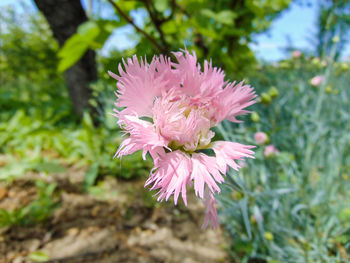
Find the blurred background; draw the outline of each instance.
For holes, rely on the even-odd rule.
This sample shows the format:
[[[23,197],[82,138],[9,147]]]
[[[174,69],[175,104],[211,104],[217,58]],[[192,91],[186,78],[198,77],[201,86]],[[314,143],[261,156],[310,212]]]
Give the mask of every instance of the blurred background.
[[[260,263],[309,262],[350,262],[350,52],[350,0],[344,0],[98,0],[0,0],[0,262],[239,262]],[[112,158],[122,139],[115,117],[110,115],[115,101],[115,81],[107,75],[108,69],[115,72],[122,59],[136,54],[151,60],[152,56],[160,53],[172,56],[171,52],[184,48],[196,52],[200,62],[211,59],[214,65],[224,69],[228,80],[243,80],[256,88],[259,102],[250,108],[254,113],[241,117],[241,124],[224,123],[215,130],[222,138],[256,146],[256,159],[240,164],[244,167],[238,172],[230,171],[217,198],[221,226],[219,230],[200,230],[205,207],[192,195],[188,206],[155,202],[154,193],[142,188],[152,165],[152,160],[143,161],[138,153],[119,160]]]

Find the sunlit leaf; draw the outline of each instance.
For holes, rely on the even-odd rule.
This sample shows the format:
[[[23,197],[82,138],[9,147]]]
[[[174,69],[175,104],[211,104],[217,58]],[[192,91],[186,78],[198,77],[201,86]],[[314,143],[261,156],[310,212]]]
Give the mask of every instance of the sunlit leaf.
[[[223,24],[228,25],[232,25],[234,24],[234,20],[237,16],[233,11],[229,10],[224,10],[217,13],[209,9],[204,9],[201,11],[202,15],[203,15],[213,19],[217,22]]]
[[[54,173],[64,173],[66,170],[66,168],[61,165],[57,163],[51,162],[42,162],[44,163],[39,163],[33,167],[33,168],[39,172]]]
[[[29,259],[35,262],[45,262],[49,260],[50,259],[48,255],[45,252],[41,251],[33,251],[35,252],[31,252],[28,256]]]
[[[178,28],[178,27],[175,21],[171,20],[163,24],[162,25],[162,30],[167,34],[172,34],[177,32]]]
[[[168,7],[168,0],[155,0],[155,1],[154,5],[157,11],[160,12],[164,12]]]

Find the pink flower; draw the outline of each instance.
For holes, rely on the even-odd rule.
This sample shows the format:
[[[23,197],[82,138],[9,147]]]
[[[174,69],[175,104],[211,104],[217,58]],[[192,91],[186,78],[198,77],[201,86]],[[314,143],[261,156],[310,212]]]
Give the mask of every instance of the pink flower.
[[[268,137],[266,133],[262,132],[257,132],[256,134],[255,132],[254,138],[257,144],[263,145],[264,144],[268,141]]]
[[[240,122],[235,117],[249,112],[244,109],[254,103],[255,94],[253,88],[241,82],[237,84],[225,81],[223,71],[211,65],[211,62],[205,61],[202,70],[195,53],[183,52],[174,52],[177,62],[173,62],[169,58],[162,56],[155,56],[150,63],[142,59],[139,62],[136,56],[123,61],[124,68],[119,64],[119,75],[109,72],[111,76],[117,80],[117,101],[114,105],[123,109],[114,109],[114,115],[119,119],[118,123],[128,137],[124,139],[116,153],[117,158],[142,150],[144,160],[148,152],[153,159],[154,166],[145,185],[158,190],[158,201],[168,200],[172,195],[176,205],[180,195],[187,206],[187,187],[193,185],[196,195],[203,200],[206,206],[206,213],[203,228],[210,223],[214,228],[219,225],[215,204],[214,194],[220,192],[219,184],[225,181],[223,177],[230,167],[236,170],[240,168],[238,161],[246,157],[253,158],[253,147],[237,143],[224,141],[212,141],[215,134],[211,129],[225,119],[234,122]],[[210,156],[202,153],[202,149],[212,149],[216,155]]]
[[[311,85],[316,87],[317,86],[318,86],[324,82],[324,77],[319,75],[314,77],[310,80]]]
[[[292,52],[292,57],[295,58],[300,58],[302,54],[302,52],[298,50],[296,50]]]
[[[271,157],[278,154],[279,152],[273,145],[269,145],[265,147],[264,153],[265,157]]]

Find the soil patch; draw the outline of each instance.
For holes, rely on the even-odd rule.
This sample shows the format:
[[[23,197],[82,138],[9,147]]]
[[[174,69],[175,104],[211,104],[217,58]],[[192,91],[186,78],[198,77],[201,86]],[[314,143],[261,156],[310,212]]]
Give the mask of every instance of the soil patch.
[[[171,202],[159,204],[154,202],[155,198],[143,188],[143,180],[133,181],[118,181],[114,178],[107,177],[88,193],[83,191],[76,181],[72,182],[61,177],[56,180],[49,179],[56,182],[60,205],[51,217],[43,223],[27,226],[14,226],[0,229],[0,262],[9,262],[18,263],[31,262],[30,257],[31,253],[40,251],[46,254],[49,258],[48,262],[66,263],[91,262],[105,263],[114,262],[172,262],[177,263],[212,262],[228,262],[227,254],[222,248],[225,242],[220,230],[201,230],[204,210],[203,205],[191,193],[188,208],[182,205],[174,206]],[[36,198],[37,190],[33,182],[29,179],[21,179],[6,185],[0,185],[0,208],[12,210],[29,203]]]

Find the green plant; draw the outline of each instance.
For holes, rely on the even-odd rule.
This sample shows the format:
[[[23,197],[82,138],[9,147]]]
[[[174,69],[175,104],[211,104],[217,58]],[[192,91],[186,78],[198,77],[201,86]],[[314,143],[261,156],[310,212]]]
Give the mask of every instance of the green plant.
[[[219,196],[221,207],[221,217],[232,243],[229,249],[231,256],[238,262],[345,262],[349,259],[350,239],[350,222],[348,213],[350,182],[347,176],[350,171],[350,132],[348,108],[350,94],[347,84],[349,80],[348,74],[341,74],[335,77],[333,64],[329,62],[327,68],[320,69],[308,58],[302,58],[304,62],[296,66],[297,60],[284,60],[289,65],[288,69],[267,65],[262,67],[259,72],[249,79],[258,90],[258,94],[267,93],[271,86],[278,88],[278,95],[268,104],[260,103],[251,109],[259,113],[260,119],[245,125],[232,125],[225,123],[220,130],[225,139],[235,140],[238,136],[240,141],[245,140],[254,145],[253,136],[255,132],[262,131],[267,133],[273,145],[281,152],[269,158],[264,156],[265,146],[257,146],[255,160],[249,160],[244,168],[228,177],[228,183],[223,186],[223,195]],[[312,87],[307,81],[317,74],[326,75],[326,81],[320,87]],[[326,90],[329,85],[337,88],[338,94]]]
[[[249,46],[252,41],[252,34],[267,30],[272,20],[288,7],[292,0],[280,0],[258,1],[254,0],[240,1],[231,1],[227,0],[215,1],[204,0],[200,1],[194,0],[187,0],[127,1],[107,0],[108,4],[98,0],[95,4],[108,8],[114,8],[115,17],[101,18],[100,14],[96,13],[91,17],[90,21],[80,26],[78,32],[69,39],[59,53],[61,58],[59,68],[63,70],[75,63],[82,55],[82,51],[88,48],[100,49],[114,29],[120,29],[132,26],[134,30],[135,47],[122,53],[134,53],[151,58],[156,53],[170,55],[172,51],[176,51],[184,47],[195,50],[200,58],[213,59],[213,63],[236,75],[242,76],[244,71],[248,69],[256,62],[254,55]],[[117,62],[121,62],[121,57],[112,57]],[[141,20],[143,23],[135,23],[135,20]],[[134,19],[136,13],[138,19]]]
[[[20,14],[14,7],[2,8],[0,12],[0,26],[2,30],[0,32],[0,81],[1,85],[13,83],[27,85],[34,82],[43,85],[42,89],[49,94],[53,94],[58,89],[57,85],[62,83],[62,77],[57,71],[58,58],[56,54],[58,50],[58,44],[54,39],[48,25],[40,14],[34,13],[30,6],[22,5],[30,13],[27,15]],[[37,98],[37,90],[30,90],[39,86],[29,85],[29,89],[34,97],[33,100]],[[17,96],[24,97],[23,94],[17,93]],[[12,87],[17,91],[19,90],[16,86]],[[22,86],[23,91],[26,89]]]
[[[37,191],[38,191],[36,199],[27,205],[16,209],[12,211],[8,211],[4,209],[0,209],[0,227],[12,226],[17,225],[21,226],[25,225],[29,225],[44,221],[48,219],[59,205],[58,200],[58,195],[55,191],[56,185],[54,184],[47,184],[42,181],[37,181],[36,184]]]

